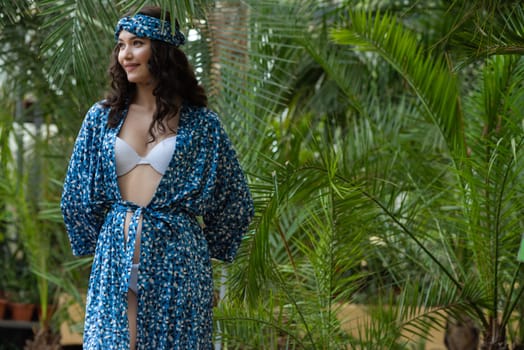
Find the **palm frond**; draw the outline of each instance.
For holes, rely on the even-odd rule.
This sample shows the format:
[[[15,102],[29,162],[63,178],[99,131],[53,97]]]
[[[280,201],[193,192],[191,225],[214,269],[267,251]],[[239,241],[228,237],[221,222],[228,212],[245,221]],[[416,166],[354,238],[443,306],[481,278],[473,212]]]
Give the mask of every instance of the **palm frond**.
[[[344,52],[340,52],[337,48],[331,48],[325,43],[320,43],[314,46],[312,41],[308,40],[303,44],[305,48],[310,55],[337,84],[344,93],[350,106],[354,109],[357,114],[363,114],[364,110],[362,104],[361,98],[359,98],[359,91],[363,91],[362,87],[355,83],[363,80],[358,79],[350,80],[346,78],[353,75],[349,72],[366,72],[366,70],[362,70],[362,64],[359,68],[359,63],[355,57],[347,57],[344,59]]]
[[[24,0],[14,0],[10,1],[2,1],[2,16],[0,16],[0,32],[4,26],[10,24],[18,22],[23,17],[25,13],[31,9],[32,5],[32,1]]]
[[[424,113],[431,122],[438,126],[441,134],[452,154],[460,156],[463,152],[465,145],[462,114],[457,79],[448,67],[444,57],[436,53],[427,54],[426,49],[418,45],[416,36],[397,22],[396,18],[386,14],[378,14],[374,16],[368,13],[363,12],[351,14],[351,24],[349,28],[333,30],[332,37],[337,43],[347,45],[354,45],[357,49],[375,52],[391,64],[414,91]]]
[[[470,134],[471,156],[466,162],[472,171],[462,175],[469,187],[468,199],[471,210],[469,214],[471,221],[470,241],[476,245],[474,250],[477,255],[475,259],[480,273],[486,281],[497,279],[498,263],[492,264],[501,257],[501,250],[517,250],[522,224],[519,218],[522,208],[519,188],[523,170],[519,155],[522,151],[523,137],[519,115],[523,112],[521,84],[524,80],[522,59],[505,56],[491,58],[485,66],[482,89],[471,98],[478,108],[473,108],[483,120],[483,128],[477,128]],[[485,265],[486,256],[491,256],[491,264]]]
[[[207,19],[200,32],[204,46],[199,45],[197,51],[201,58],[200,69],[205,72],[202,76],[210,94],[212,107],[222,115],[232,138],[247,167],[256,159],[258,150],[262,147],[264,140],[261,136],[266,134],[268,123],[279,118],[279,112],[285,108],[283,101],[294,79],[292,75],[294,64],[299,60],[302,50],[293,40],[305,33],[310,0],[302,4],[281,2],[273,0],[219,3],[212,7],[208,8]],[[290,16],[303,15],[306,21],[301,23],[289,21]]]
[[[481,61],[493,55],[523,55],[524,32],[522,31],[524,20],[524,8],[520,2],[516,1],[509,1],[505,2],[492,2],[494,3],[473,2],[467,5],[468,17],[455,26],[453,31],[448,33],[450,47],[453,51],[459,63],[457,67],[458,69],[476,61]]]
[[[116,17],[116,10],[112,5],[99,1],[78,1],[66,2],[58,7],[55,1],[44,0],[37,3],[41,15],[46,21],[41,29],[49,33],[42,45],[42,54],[47,57],[46,68],[50,81],[60,89],[68,82],[73,81],[88,100],[93,101],[100,99],[101,90],[104,85],[107,67],[109,63],[109,54],[111,50],[111,33]]]

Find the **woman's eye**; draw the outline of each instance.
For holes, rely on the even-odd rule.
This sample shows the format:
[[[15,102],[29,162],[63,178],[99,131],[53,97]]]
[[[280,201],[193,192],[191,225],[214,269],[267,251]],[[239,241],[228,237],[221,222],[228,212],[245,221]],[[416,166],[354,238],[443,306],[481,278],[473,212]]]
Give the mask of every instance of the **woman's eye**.
[[[133,42],[134,46],[139,46],[143,44],[143,42],[139,40]]]

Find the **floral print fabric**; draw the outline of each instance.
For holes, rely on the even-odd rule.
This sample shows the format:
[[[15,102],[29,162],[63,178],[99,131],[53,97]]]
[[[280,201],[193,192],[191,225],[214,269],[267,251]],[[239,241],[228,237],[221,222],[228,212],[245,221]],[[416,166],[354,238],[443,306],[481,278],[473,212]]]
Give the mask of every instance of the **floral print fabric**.
[[[127,314],[127,293],[137,225],[142,216],[142,226],[138,280],[137,349],[193,349],[206,350],[212,348],[212,313],[213,285],[210,257],[230,262],[235,256],[239,245],[253,215],[253,204],[246,181],[230,142],[216,114],[208,109],[182,106],[175,151],[170,163],[150,203],[145,207],[123,200],[119,191],[115,165],[114,145],[124,117],[117,128],[106,127],[109,110],[98,102],[88,111],[76,141],[64,184],[61,206],[73,253],[77,255],[95,254],[88,288],[84,334],[84,350],[129,349],[129,334]],[[124,224],[127,211],[134,213],[129,228],[128,241],[124,243]],[[200,215],[205,223],[203,230],[196,219]]]

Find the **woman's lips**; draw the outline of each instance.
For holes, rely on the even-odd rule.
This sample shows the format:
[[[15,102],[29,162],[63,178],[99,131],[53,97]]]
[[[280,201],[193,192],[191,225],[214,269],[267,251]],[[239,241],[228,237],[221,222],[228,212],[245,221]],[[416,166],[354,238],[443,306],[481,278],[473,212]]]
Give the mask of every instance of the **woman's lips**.
[[[125,65],[124,66],[125,70],[129,72],[134,70],[140,65],[138,64],[127,64]]]

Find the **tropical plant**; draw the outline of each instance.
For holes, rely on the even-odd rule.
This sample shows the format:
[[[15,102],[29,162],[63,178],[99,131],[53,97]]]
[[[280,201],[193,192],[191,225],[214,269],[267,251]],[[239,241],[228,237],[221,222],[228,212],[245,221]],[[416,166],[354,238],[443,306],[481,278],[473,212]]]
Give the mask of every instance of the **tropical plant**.
[[[417,4],[382,15],[371,8],[349,14],[342,10],[330,9],[332,13],[348,15],[333,36],[338,43],[353,45],[357,52],[341,54],[339,48],[310,40],[303,46],[318,65],[307,65],[308,56],[301,61],[313,83],[297,89],[282,122],[275,127],[272,151],[267,157],[273,160],[261,169],[266,170],[265,187],[253,187],[270,200],[258,204],[262,209],[257,234],[265,234],[269,240],[253,238],[253,250],[267,253],[264,262],[269,269],[263,268],[259,259],[237,285],[261,287],[265,271],[289,271],[297,251],[293,239],[315,243],[302,234],[308,230],[288,230],[283,224],[292,216],[294,228],[303,222],[303,202],[290,199],[286,187],[268,174],[293,174],[289,182],[304,185],[300,191],[289,191],[291,197],[304,195],[314,208],[322,207],[317,195],[306,195],[313,188],[320,189],[323,185],[304,181],[290,169],[315,169],[331,180],[333,190],[344,199],[345,188],[361,194],[360,200],[340,211],[348,215],[360,207],[376,215],[371,229],[358,220],[351,220],[352,227],[372,232],[375,244],[365,245],[370,260],[379,260],[378,269],[386,272],[387,280],[377,275],[371,279],[391,290],[402,289],[402,297],[395,301],[398,309],[388,320],[395,326],[386,327],[389,314],[382,313],[363,331],[360,343],[368,348],[397,345],[405,346],[393,330],[404,329],[423,338],[428,328],[443,328],[448,313],[458,320],[473,319],[483,332],[483,349],[502,349],[508,347],[507,333],[511,333],[511,342],[516,349],[522,341],[522,333],[515,333],[511,327],[523,328],[514,314],[522,300],[520,265],[515,258],[523,227],[518,219],[521,210],[519,157],[522,129],[519,117],[522,113],[522,59],[518,56],[500,56],[495,53],[519,52],[522,41],[518,23],[523,23],[521,4],[455,2],[448,7],[442,2],[434,2],[428,12],[415,12]],[[478,53],[493,43],[474,40],[479,32],[498,38],[498,50],[483,58],[472,54],[471,45],[478,44]],[[316,154],[310,161],[327,152],[329,148],[342,159],[312,167],[302,156]],[[420,26],[436,18],[445,30],[441,38],[429,31],[427,36]],[[339,104],[316,104],[337,96],[345,96],[346,110]],[[323,142],[315,139],[319,128],[325,132],[323,152],[310,145]],[[261,294],[261,288],[250,288],[241,294],[244,300]],[[299,284],[290,283],[283,289],[296,291],[304,287],[301,279]],[[290,254],[288,264],[279,257],[283,245]],[[355,141],[352,148],[344,147],[341,134]],[[288,329],[289,334],[312,334],[307,330]],[[294,232],[293,238],[275,239],[283,233]],[[277,313],[263,324],[276,323]],[[373,80],[361,81],[361,71]],[[271,234],[276,244],[268,247],[263,242],[271,242]],[[481,70],[467,63],[481,63]],[[470,40],[459,42],[468,32]],[[360,63],[360,71],[350,71]],[[487,14],[492,21],[479,17]],[[447,12],[457,16],[446,17]]]
[[[30,302],[39,304],[40,327],[34,342],[28,344],[28,348],[37,348],[43,344],[57,344],[58,323],[51,323],[49,308],[57,306],[59,295],[66,280],[74,286],[73,293],[87,282],[79,282],[78,275],[83,274],[81,281],[85,281],[85,271],[72,273],[62,268],[63,259],[72,260],[67,237],[64,233],[58,204],[66,161],[63,152],[70,147],[72,133],[67,131],[76,127],[67,116],[79,106],[74,107],[79,97],[67,93],[74,82],[69,81],[59,87],[49,79],[44,63],[46,58],[41,51],[41,44],[47,33],[40,28],[43,21],[32,1],[6,3],[0,27],[3,48],[0,58],[3,76],[0,97],[2,108],[0,128],[2,142],[1,155],[0,204],[2,208],[2,233],[6,233],[10,240],[17,242],[22,249],[15,254],[10,264],[17,264],[17,274],[8,282],[9,288],[16,289],[12,294],[20,294],[25,287],[19,281],[30,280],[32,294]],[[66,132],[57,136],[57,125],[63,128]],[[61,278],[51,279],[55,275]]]
[[[405,192],[402,205],[408,207],[414,204],[417,209],[397,210],[377,201],[384,213],[399,229],[397,233],[403,235],[417,247],[424,258],[419,266],[442,278],[442,282],[432,286],[440,290],[435,299],[426,298],[426,303],[439,300],[437,314],[446,309],[452,314],[463,313],[476,320],[483,333],[482,349],[506,349],[509,322],[518,304],[522,301],[523,287],[518,283],[520,266],[515,258],[523,227],[518,217],[522,211],[521,184],[522,168],[519,161],[523,136],[520,116],[522,112],[523,59],[518,56],[493,55],[484,59],[483,73],[467,91],[467,95],[461,94],[460,74],[444,55],[426,49],[418,44],[413,33],[399,23],[395,16],[357,12],[351,14],[349,28],[334,31],[333,36],[338,43],[354,45],[359,50],[372,51],[392,65],[413,92],[415,102],[421,110],[421,115],[438,133],[443,145],[440,171],[428,184],[421,181],[406,167],[408,180],[394,182]],[[520,6],[503,5],[493,8],[498,18],[511,13],[510,21],[524,23]],[[522,341],[522,334],[512,340],[515,347]],[[508,35],[512,28],[504,28],[499,37]],[[429,295],[436,293],[429,286],[425,288]]]

